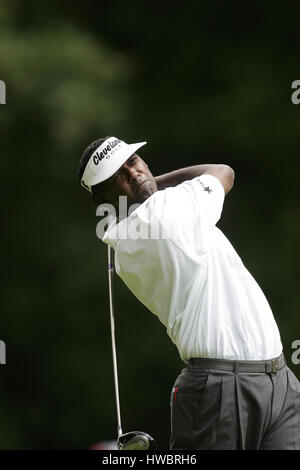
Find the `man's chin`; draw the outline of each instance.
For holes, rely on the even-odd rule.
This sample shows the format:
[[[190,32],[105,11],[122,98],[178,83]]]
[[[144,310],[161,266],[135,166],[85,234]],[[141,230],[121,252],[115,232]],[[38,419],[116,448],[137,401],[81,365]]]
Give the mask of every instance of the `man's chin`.
[[[156,192],[156,189],[146,183],[143,186],[135,192],[135,203],[141,203],[145,201],[147,199],[155,192]]]

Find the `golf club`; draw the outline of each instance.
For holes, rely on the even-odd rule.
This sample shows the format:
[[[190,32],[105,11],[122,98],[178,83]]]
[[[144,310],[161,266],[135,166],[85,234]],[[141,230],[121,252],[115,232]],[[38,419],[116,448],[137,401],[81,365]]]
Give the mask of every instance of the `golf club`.
[[[115,337],[114,308],[113,307],[113,278],[114,266],[112,250],[110,246],[108,246],[108,266],[109,288],[110,321],[111,326],[112,348],[113,364],[114,378],[116,402],[118,427],[117,425],[118,439],[117,444],[118,450],[150,450],[157,449],[157,443],[149,434],[139,431],[134,431],[123,434],[122,432],[119,393],[116,350]]]

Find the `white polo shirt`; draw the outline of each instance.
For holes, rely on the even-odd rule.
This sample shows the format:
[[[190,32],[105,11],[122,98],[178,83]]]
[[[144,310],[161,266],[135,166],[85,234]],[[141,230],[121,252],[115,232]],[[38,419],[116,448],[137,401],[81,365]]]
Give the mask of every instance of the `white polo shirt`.
[[[204,357],[243,360],[261,360],[275,358],[282,353],[282,345],[279,332],[270,307],[264,294],[229,241],[216,225],[221,215],[225,195],[223,186],[217,178],[206,174],[154,193],[127,217],[117,223],[115,221],[109,225],[102,240],[115,250],[115,268],[117,273],[133,293],[165,326],[168,334],[178,349],[181,359],[187,363],[188,359],[194,357]]]

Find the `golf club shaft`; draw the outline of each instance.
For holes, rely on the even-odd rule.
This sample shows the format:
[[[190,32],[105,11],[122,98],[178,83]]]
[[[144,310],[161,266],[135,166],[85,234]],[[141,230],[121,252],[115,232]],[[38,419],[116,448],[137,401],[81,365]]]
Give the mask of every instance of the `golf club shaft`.
[[[113,300],[113,288],[112,284],[113,276],[113,259],[112,250],[110,246],[108,246],[108,265],[109,287],[109,293],[110,315],[111,329],[112,345],[113,367],[114,375],[115,391],[117,412],[118,426],[118,436],[119,438],[122,434],[121,418],[120,409],[119,390],[118,383],[117,360],[116,354],[115,333],[114,317]]]

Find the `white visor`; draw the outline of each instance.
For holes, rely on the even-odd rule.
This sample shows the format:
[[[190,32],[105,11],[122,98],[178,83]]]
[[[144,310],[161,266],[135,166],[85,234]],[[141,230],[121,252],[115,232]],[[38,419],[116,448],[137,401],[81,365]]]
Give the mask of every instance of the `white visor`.
[[[115,137],[110,137],[103,142],[92,154],[85,168],[81,181],[81,185],[89,191],[91,192],[91,187],[108,179],[123,165],[128,158],[136,152],[137,150],[148,142],[143,142],[132,144],[128,144],[121,140]]]

